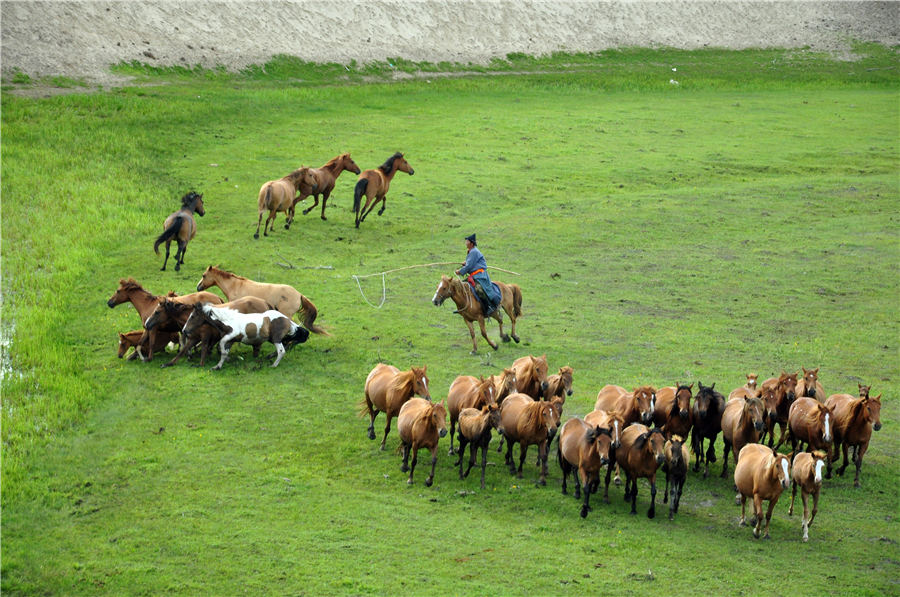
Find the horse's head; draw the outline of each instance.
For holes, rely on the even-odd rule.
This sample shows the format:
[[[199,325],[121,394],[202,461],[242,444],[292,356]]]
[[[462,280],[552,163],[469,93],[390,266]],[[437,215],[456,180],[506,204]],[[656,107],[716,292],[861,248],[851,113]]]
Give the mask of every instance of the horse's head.
[[[656,461],[657,465],[661,465],[665,460],[665,438],[660,428],[656,427],[645,431],[635,438],[634,447],[640,450],[646,450],[652,454]]]
[[[413,378],[412,382],[413,386],[413,392],[418,395],[428,400],[431,400],[430,392],[428,388],[428,379],[426,374],[427,370],[427,365],[420,368],[412,367]]]
[[[197,285],[197,291],[199,292],[217,284],[217,278],[220,272],[215,266],[209,265],[203,273],[201,279]]]
[[[118,333],[119,339],[118,358],[123,358],[125,353],[131,345],[126,336],[122,333]]]
[[[763,402],[765,410],[769,419],[774,421],[776,419],[779,402],[777,398],[775,387],[770,385],[764,385],[760,391],[759,389],[759,397]]]
[[[573,381],[573,368],[569,366],[565,366],[559,369],[559,374],[561,382],[565,391],[566,396],[571,396],[573,393],[572,387]]]
[[[548,364],[546,354],[539,357],[531,357],[532,371],[532,380],[540,382],[540,387],[542,395],[548,388],[547,376],[548,372]]]
[[[682,448],[684,444],[684,440],[681,436],[674,434],[666,441],[664,446],[665,458],[671,468],[678,469],[687,467],[684,461]]]
[[[819,368],[808,370],[803,367],[801,367],[803,371],[803,377],[805,389],[804,392],[804,396],[815,398],[816,396],[816,387]]]
[[[318,180],[310,167],[301,167],[293,172],[289,175],[296,189],[305,195],[310,195],[315,193],[318,189]]]
[[[634,389],[633,393],[634,407],[640,414],[640,419],[643,424],[648,425],[652,422],[655,409],[656,391],[652,386],[641,386]]]
[[[867,397],[865,400],[869,422],[873,424],[873,428],[875,431],[879,431],[882,425],[880,420],[881,400],[882,394],[880,394],[874,398]]]
[[[765,417],[766,409],[761,398],[745,396],[744,399],[745,402],[744,407],[745,411],[749,413],[750,418],[757,432],[762,432],[765,427]]]
[[[691,406],[690,403],[692,396],[692,391],[693,383],[688,385],[680,384],[676,383],[676,390],[674,402],[678,410],[680,418],[685,419],[689,418]]]
[[[156,307],[144,323],[144,328],[147,330],[151,330],[159,324],[168,320],[165,307],[165,303],[169,302],[169,299],[165,298],[156,305]]]
[[[478,400],[479,403],[484,404],[495,403],[496,401],[494,376],[492,375],[485,379],[482,377],[479,382],[477,390]]]
[[[120,279],[118,288],[108,300],[107,305],[112,308],[119,304],[129,301],[131,292],[138,289],[142,289],[138,283],[132,278]]]
[[[484,406],[482,410],[482,414],[487,414],[490,426],[495,429],[499,428],[501,418],[500,413],[500,407],[497,403],[493,402]]]
[[[379,168],[386,174],[390,174],[396,170],[405,172],[411,175],[415,174],[414,171],[401,152],[397,152],[392,156],[383,164]]]
[[[746,387],[749,389],[756,389],[757,386],[758,374],[754,373],[746,374]]]
[[[796,397],[796,388],[798,381],[796,372],[789,374],[783,371],[780,376],[777,383],[777,387],[781,389],[783,397],[787,399],[788,403],[793,403]]]
[[[705,386],[698,380],[698,392],[696,396],[695,401],[698,413],[701,418],[706,417],[709,410],[715,400],[714,388],[715,384],[714,382],[711,386]]]
[[[783,489],[789,488],[791,484],[791,480],[789,468],[790,464],[790,460],[786,455],[778,453],[773,453],[773,455],[769,457],[767,464],[777,478]]]
[[[862,398],[869,398],[870,386],[861,384],[862,383],[858,383],[859,397]]]
[[[609,454],[612,443],[612,434],[610,429],[598,425],[589,429],[587,438],[589,443],[593,443],[598,456],[602,465],[607,465],[609,462]]]
[[[438,431],[440,437],[445,437],[447,433],[446,418],[446,409],[444,399],[441,402],[433,405],[431,411],[431,415],[432,423]]]
[[[198,303],[193,304],[191,312],[182,328],[182,332],[183,336],[188,337],[199,327],[207,323],[207,319],[203,312],[203,303]]]
[[[451,286],[452,278],[443,274],[442,276],[435,293],[432,299],[432,303],[436,306],[441,306],[446,299],[451,296]]]
[[[342,169],[347,170],[355,174],[360,174],[361,170],[351,157],[349,153],[343,153],[339,158],[338,167]]]
[[[542,424],[546,427],[547,433],[548,445],[552,442],[557,430],[559,423],[560,414],[552,404],[547,402],[540,401],[535,404],[540,404],[540,415]]]
[[[182,208],[196,213],[201,217],[205,215],[205,211],[202,199],[203,195],[195,192],[196,191],[190,191],[182,197]]]
[[[517,383],[515,371],[513,368],[505,368],[500,375],[497,391],[497,400],[499,401],[516,391],[517,387]]]

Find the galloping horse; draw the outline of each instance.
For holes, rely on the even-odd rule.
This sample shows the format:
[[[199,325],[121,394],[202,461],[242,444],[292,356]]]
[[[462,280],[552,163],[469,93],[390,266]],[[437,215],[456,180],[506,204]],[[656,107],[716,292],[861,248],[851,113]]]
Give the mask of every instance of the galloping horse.
[[[401,472],[409,471],[408,484],[412,485],[414,472],[417,462],[418,449],[423,448],[429,449],[431,454],[431,471],[425,482],[425,487],[429,487],[433,484],[439,438],[446,436],[446,412],[443,401],[437,404],[422,398],[412,398],[403,404],[398,415],[398,430],[401,440],[401,449],[403,457]],[[412,459],[411,464],[408,460],[412,451]]]
[[[766,432],[762,435],[768,435],[768,446],[773,448],[775,423],[779,423],[780,431],[780,437],[774,449],[778,449],[784,441],[787,428],[789,409],[796,397],[797,374],[782,372],[778,378],[770,378],[763,382],[761,388],[768,415]]]
[[[164,297],[157,306],[144,323],[145,332],[147,336],[148,352],[147,356],[141,355],[143,361],[150,361],[153,357],[153,348],[156,344],[156,337],[158,333],[179,333],[184,322],[171,320],[165,317],[163,313],[166,304],[172,302],[189,306],[199,303],[205,303],[217,305],[223,302],[220,297],[210,292],[202,291],[172,298]],[[164,321],[161,325],[157,324],[162,316]]]
[[[302,212],[305,216],[319,204],[319,195],[322,194],[321,220],[327,220],[324,214],[328,198],[333,190],[338,176],[345,170],[347,170],[356,174],[360,174],[360,169],[351,158],[349,153],[344,153],[334,158],[319,168],[310,169],[310,171],[316,179],[317,188],[311,193],[306,195],[313,195],[315,202],[308,208]],[[299,202],[304,200],[306,196],[302,195],[294,200],[294,205]]]
[[[356,228],[374,208],[380,200],[382,206],[378,213],[379,217],[385,211],[386,203],[386,196],[392,179],[398,170],[414,175],[413,169],[400,152],[397,152],[383,164],[376,169],[365,170],[359,176],[354,193],[354,210],[356,219],[355,224]],[[360,211],[361,198],[365,194],[366,202]]]
[[[473,325],[473,321],[478,321],[482,335],[493,349],[497,351],[498,345],[489,339],[486,332],[484,314],[480,303],[474,296],[469,286],[462,281],[442,274],[441,280],[432,299],[434,305],[441,306],[447,298],[451,298],[457,307],[456,313],[460,314],[468,327],[473,344],[472,354],[477,354],[477,344]],[[494,282],[501,291],[501,306],[510,318],[512,328],[509,336],[503,332],[503,316],[499,308],[490,316],[498,322],[501,339],[505,342],[509,341],[511,336],[517,344],[520,340],[515,331],[516,320],[521,314],[522,295],[519,285]]]
[[[839,449],[843,454],[843,464],[837,471],[838,475],[842,475],[848,464],[848,446],[853,448],[853,459],[856,469],[856,475],[854,481],[854,487],[860,487],[859,478],[863,456],[866,452],[871,438],[872,431],[880,431],[882,424],[880,419],[881,403],[881,393],[876,397],[869,397],[869,387],[860,385],[860,398],[854,398],[847,394],[837,394],[830,396],[824,403],[834,414],[834,460],[838,458]]]
[[[692,415],[691,446],[696,458],[693,468],[694,473],[699,471],[701,462],[705,463],[703,478],[708,476],[709,463],[716,461],[714,446],[716,438],[721,431],[722,416],[726,403],[724,396],[719,392],[715,391],[715,382],[710,386],[705,386],[698,380],[698,392],[692,407]],[[709,440],[708,448],[704,455],[703,446],[705,439]]]
[[[143,324],[161,301],[166,297],[174,297],[178,295],[171,291],[166,295],[154,295],[145,289],[136,281],[130,277],[127,279],[120,279],[118,288],[108,300],[107,305],[112,308],[125,302],[131,302],[137,312]]]
[[[667,440],[673,435],[678,435],[684,438],[688,437],[691,427],[691,401],[693,384],[677,384],[661,388],[657,391],[655,408],[653,418],[655,427],[661,427]]]
[[[158,256],[158,246],[165,241],[166,253],[164,263],[160,271],[165,271],[170,251],[170,243],[174,238],[179,246],[175,256],[176,261],[175,270],[179,271],[181,265],[184,261],[184,256],[188,242],[195,236],[197,228],[193,215],[195,211],[201,218],[205,213],[204,205],[202,199],[203,195],[192,191],[181,197],[182,208],[168,216],[164,223],[164,231],[156,240],[154,244],[154,250]]]
[[[510,367],[515,371],[516,379],[517,391],[526,394],[536,400],[542,400],[544,393],[549,389],[548,376],[548,364],[546,354],[540,357],[528,356],[517,358]]]
[[[365,387],[365,397],[361,405],[360,415],[368,414],[370,418],[370,424],[367,431],[367,435],[370,440],[375,440],[374,423],[375,418],[379,412],[384,412],[387,418],[383,439],[381,443],[381,450],[385,449],[386,438],[390,430],[391,421],[400,411],[404,403],[411,399],[415,393],[430,401],[430,393],[428,389],[427,366],[420,368],[414,367],[408,371],[402,372],[394,366],[378,363],[366,378]]]
[[[278,180],[268,181],[261,186],[258,197],[258,224],[254,237],[258,239],[263,214],[267,211],[269,212],[264,229],[264,236],[267,236],[269,231],[274,231],[274,221],[278,211],[285,212],[286,216],[285,230],[289,228],[294,218],[294,206],[296,202],[313,193],[318,189],[316,179],[309,167],[301,167]],[[301,196],[295,200],[295,196],[299,190]]]
[[[467,408],[474,408],[479,410],[487,404],[496,403],[494,391],[494,375],[486,379],[465,375],[457,377],[451,384],[447,397],[447,408],[450,418],[450,442],[449,455],[454,454],[453,443],[456,425],[460,412]]]
[[[302,324],[311,332],[324,335],[329,335],[324,329],[314,324],[317,314],[317,309],[311,301],[291,286],[284,284],[275,284],[255,282],[244,277],[222,270],[217,267],[210,265],[204,272],[200,281],[197,286],[197,290],[202,290],[214,285],[220,287],[229,302],[245,296],[255,296],[263,299],[286,316],[290,318],[299,311],[303,318]]]

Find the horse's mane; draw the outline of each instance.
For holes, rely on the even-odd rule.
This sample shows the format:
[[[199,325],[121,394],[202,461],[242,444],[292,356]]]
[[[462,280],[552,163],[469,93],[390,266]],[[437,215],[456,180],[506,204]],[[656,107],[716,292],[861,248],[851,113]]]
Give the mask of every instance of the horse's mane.
[[[234,278],[244,280],[249,280],[247,278],[219,268],[218,266],[210,266],[210,268],[214,270],[221,275],[226,278]]]
[[[189,309],[193,309],[193,305],[189,305],[165,298],[162,302],[163,307],[166,313],[170,315],[176,315],[180,314]]]
[[[125,279],[120,279],[119,284],[122,290],[140,290],[147,291],[132,277]]]
[[[388,174],[392,171],[394,162],[398,158],[402,158],[403,154],[401,152],[397,152],[392,156],[383,164],[379,168],[383,173]]]
[[[188,207],[192,203],[198,199],[203,197],[194,191],[190,191],[182,197],[181,201],[182,207]]]
[[[525,421],[529,428],[535,429],[541,426],[543,422],[542,417],[542,413],[543,407],[548,403],[541,401],[536,401],[528,405],[527,414]]]
[[[329,170],[333,169],[336,165],[344,156],[348,156],[349,154],[345,153],[337,156],[333,158],[324,164],[321,168],[324,169],[329,169]]]
[[[399,393],[404,396],[408,395],[412,395],[414,391],[415,371],[411,369],[408,371],[402,371],[398,373],[392,383],[391,388],[394,392]]]

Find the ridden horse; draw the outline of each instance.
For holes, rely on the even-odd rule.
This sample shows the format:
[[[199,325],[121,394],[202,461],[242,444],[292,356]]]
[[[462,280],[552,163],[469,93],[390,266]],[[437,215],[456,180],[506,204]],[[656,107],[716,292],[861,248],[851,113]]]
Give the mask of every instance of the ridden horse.
[[[432,303],[436,306],[441,306],[447,298],[451,298],[458,308],[454,312],[462,316],[469,330],[473,346],[472,354],[477,354],[477,344],[473,324],[474,320],[478,322],[483,337],[493,349],[497,351],[498,345],[488,338],[485,326],[485,318],[481,304],[474,296],[470,286],[462,281],[450,276],[442,275],[441,280],[432,299]],[[503,316],[500,309],[496,309],[490,317],[497,320],[502,341],[507,342],[512,338],[517,344],[520,340],[515,329],[517,319],[521,314],[522,295],[519,285],[493,282],[500,289],[501,299],[500,305],[510,318],[512,330],[510,335],[506,335],[503,331]]]
[[[386,438],[390,430],[391,421],[400,411],[402,405],[416,394],[426,399],[431,400],[428,388],[427,365],[420,368],[413,367],[408,371],[402,372],[394,366],[378,363],[368,375],[365,382],[365,397],[361,404],[360,415],[368,414],[370,418],[370,424],[367,431],[367,437],[371,440],[375,440],[374,423],[375,418],[379,412],[384,412],[387,418],[383,439],[381,443],[381,450],[385,449]]]
[[[693,383],[688,385],[675,383],[677,385],[664,387],[657,390],[655,407],[653,415],[654,425],[662,429],[666,438],[670,438],[673,434],[688,438],[691,427],[691,404]]]
[[[778,378],[768,378],[761,387],[767,410],[767,420],[766,431],[763,436],[768,435],[768,446],[773,448],[775,423],[779,423],[780,431],[780,437],[774,449],[778,449],[784,441],[787,427],[789,409],[796,397],[797,374],[782,372]]]
[[[725,478],[727,474],[729,452],[733,453],[735,463],[737,463],[740,452],[744,445],[751,443],[758,443],[759,437],[765,427],[765,407],[761,399],[754,397],[745,397],[743,398],[735,398],[728,401],[722,414],[721,423],[723,442],[723,467],[720,477]]]
[[[314,333],[325,335],[329,335],[325,330],[314,323],[318,313],[314,304],[306,297],[290,285],[282,284],[276,284],[256,282],[242,276],[222,270],[217,267],[210,265],[204,272],[197,286],[198,291],[214,285],[220,287],[229,302],[245,296],[255,296],[263,299],[287,317],[292,318],[295,313],[299,312],[303,318],[302,323],[307,330]]]
[[[591,509],[589,502],[589,498],[593,488],[599,484],[599,471],[604,465],[608,465],[611,445],[611,432],[609,428],[591,425],[578,418],[572,418],[562,426],[557,446],[557,459],[563,473],[562,486],[562,493],[567,495],[567,479],[569,474],[576,469],[574,498],[579,499],[583,490],[584,499],[580,514],[584,519]]]
[[[278,180],[268,181],[261,186],[258,196],[258,224],[254,237],[258,239],[263,214],[268,211],[269,213],[264,226],[264,236],[268,236],[268,232],[274,232],[274,221],[278,211],[285,212],[286,216],[285,230],[289,228],[294,218],[295,195],[299,190],[301,199],[317,191],[316,179],[309,167],[301,167]]]
[[[160,304],[164,311],[158,315],[172,320],[181,327],[182,343],[180,351],[172,360],[162,365],[163,368],[175,365],[180,359],[199,343],[201,348],[200,366],[203,366],[212,346],[220,341],[221,335],[218,330],[201,317],[192,317],[193,310],[191,305],[182,304],[174,301],[165,300]],[[241,313],[263,313],[274,308],[262,299],[248,296],[226,303],[211,305],[217,309],[234,309]],[[254,357],[258,356],[259,345],[253,345],[253,351]]]
[[[197,229],[194,213],[202,217],[205,213],[204,205],[202,199],[203,195],[192,191],[181,197],[182,205],[181,209],[169,215],[164,222],[164,231],[156,240],[154,244],[154,252],[159,255],[158,246],[165,241],[166,253],[164,263],[160,271],[165,271],[170,251],[170,244],[173,239],[178,243],[178,249],[175,255],[175,270],[179,271],[181,265],[184,261],[184,256],[188,242],[195,236]]]
[[[762,521],[762,500],[770,500],[765,518],[766,524],[764,538],[769,538],[769,525],[772,513],[783,490],[790,486],[789,460],[787,456],[780,454],[761,444],[755,443],[745,445],[739,454],[739,459],[734,470],[734,481],[738,491],[741,508],[740,526],[746,526],[745,512],[747,497],[752,498],[755,522],[751,521],[755,527],[753,532],[754,538],[759,538]]]
[[[330,160],[320,168],[313,168],[309,170],[315,178],[317,187],[312,193],[306,193],[313,196],[315,203],[301,212],[306,215],[318,205],[320,193],[322,195],[321,220],[327,220],[324,213],[327,201],[335,186],[336,180],[345,169],[355,174],[360,174],[360,169],[351,158],[349,153],[344,153]],[[304,200],[306,196],[302,195],[294,200],[294,204]]]
[[[507,442],[505,461],[512,475],[522,478],[522,471],[528,446],[532,444],[538,444],[540,473],[538,484],[546,486],[547,464],[547,452],[557,428],[558,416],[554,411],[553,402],[536,401],[526,394],[516,393],[507,397],[501,406],[501,421],[499,430]],[[514,443],[520,443],[520,456],[518,470],[514,463],[512,453]]]
[[[378,213],[379,217],[385,211],[386,203],[386,194],[389,189],[391,181],[398,170],[413,175],[414,171],[401,152],[397,152],[383,164],[376,169],[365,170],[360,174],[354,190],[354,200],[355,224],[356,228],[375,207],[380,201],[382,206]],[[365,194],[366,200],[360,211],[361,199]]]
[[[692,418],[693,426],[691,432],[691,446],[696,458],[693,468],[694,473],[699,471],[701,461],[705,464],[703,478],[708,476],[709,463],[716,461],[714,446],[716,438],[721,430],[721,419],[726,404],[724,396],[714,389],[715,383],[710,386],[705,386],[698,381],[698,391],[692,409]],[[705,439],[709,439],[709,445],[705,455],[703,451],[703,444]]]
[[[240,342],[254,346],[260,345],[264,342],[270,342],[276,347],[277,355],[272,367],[277,367],[287,350],[296,344],[305,342],[309,335],[308,331],[277,310],[269,310],[262,313],[243,313],[231,308],[216,308],[206,303],[197,303],[190,317],[200,317],[218,330],[221,335],[219,343],[221,358],[213,370],[220,370],[227,358],[230,346],[235,342]]]
[[[529,355],[517,359],[512,363],[511,368],[515,371],[517,391],[527,395],[536,400],[541,400],[543,396],[549,387],[547,379],[548,367],[547,358],[545,354],[540,357]]]
[[[414,472],[417,462],[418,449],[423,448],[429,449],[431,454],[431,471],[425,482],[425,487],[430,487],[433,482],[437,456],[438,438],[446,436],[446,411],[443,401],[437,404],[422,398],[411,398],[401,406],[398,416],[398,432],[400,436],[403,461],[401,468],[403,472],[409,471],[408,484],[412,485]],[[412,451],[412,461],[409,462],[410,451]]]
[[[832,462],[834,418],[832,410],[823,403],[811,397],[797,397],[791,406],[788,419],[788,431],[792,453],[797,453],[798,444],[801,449],[806,444],[806,451],[823,450],[828,456],[826,478],[830,479],[832,475],[831,461]]]
[[[470,408],[480,409],[487,404],[496,403],[494,392],[494,377],[490,375],[488,379],[465,375],[457,377],[451,384],[446,401],[446,405],[450,420],[450,446],[448,454],[453,456],[454,452],[453,442],[456,424],[460,413],[463,409]]]
[[[843,464],[837,471],[838,476],[843,474],[848,464],[848,447],[853,447],[853,459],[856,469],[854,487],[860,487],[859,479],[862,460],[871,438],[872,431],[879,431],[882,425],[880,420],[881,402],[881,394],[873,398],[868,396],[869,386],[861,386],[860,393],[865,389],[865,397],[854,398],[848,394],[837,394],[830,396],[824,404],[834,413],[834,449],[833,460],[837,460],[840,450],[843,455]]]
[[[223,302],[220,297],[210,292],[202,291],[171,298],[165,296],[143,323],[147,337],[148,351],[147,356],[141,355],[142,360],[149,361],[154,357],[153,348],[156,344],[156,334],[161,333],[180,333],[184,320],[176,321],[169,318],[165,315],[165,303],[171,302],[189,306],[199,303],[218,305]]]
[[[622,435],[622,444],[616,451],[616,462],[620,465],[626,476],[625,489],[625,501],[631,500],[631,514],[636,515],[636,499],[638,491],[637,478],[646,478],[650,482],[651,490],[651,504],[646,516],[651,519],[655,517],[655,501],[657,492],[655,479],[657,470],[665,461],[665,439],[660,428],[650,428],[639,423],[635,423],[625,429]],[[605,482],[608,491],[610,473],[608,469]]]
[[[481,489],[485,488],[486,455],[488,446],[491,440],[491,429],[500,426],[500,406],[493,402],[483,406],[480,411],[474,408],[463,409],[459,414],[459,458],[458,462],[460,479],[466,478],[475,462],[478,449],[482,450],[481,477]],[[466,444],[470,444],[470,454],[469,465],[464,474],[462,468]]]
[[[543,393],[542,399],[549,401],[554,397],[558,397],[565,401],[566,396],[571,396],[573,393],[572,387],[573,381],[573,368],[569,366],[560,367],[559,373],[547,376],[547,388]]]
[[[826,399],[825,391],[818,379],[819,367],[808,370],[802,366],[803,376],[798,379],[795,392],[797,397],[810,397],[822,402]]]
[[[686,479],[690,456],[688,448],[685,444],[683,438],[674,433],[665,443],[664,448],[665,459],[664,470],[666,481],[663,503],[669,503],[669,520],[673,520],[675,514],[677,514],[684,485]],[[671,494],[668,489],[671,481]],[[668,500],[671,495],[671,501]]]

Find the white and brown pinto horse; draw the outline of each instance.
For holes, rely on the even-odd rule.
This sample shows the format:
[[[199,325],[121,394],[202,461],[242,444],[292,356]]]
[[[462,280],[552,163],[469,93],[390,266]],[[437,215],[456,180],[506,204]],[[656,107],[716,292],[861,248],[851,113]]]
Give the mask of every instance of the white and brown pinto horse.
[[[481,304],[475,296],[467,283],[453,277],[443,275],[431,302],[436,306],[441,306],[447,298],[451,298],[457,307],[455,312],[462,316],[469,330],[473,345],[472,354],[477,354],[477,343],[473,323],[477,320],[483,337],[495,351],[499,346],[488,337],[485,326],[485,318]],[[494,281],[501,293],[501,300],[500,305],[510,318],[511,324],[511,332],[509,336],[503,332],[503,316],[500,309],[496,309],[490,317],[498,322],[501,340],[507,342],[512,338],[517,344],[520,340],[516,333],[516,320],[521,314],[522,295],[519,286],[515,284],[507,284]]]
[[[321,219],[326,221],[325,210],[327,201],[336,184],[336,180],[344,170],[360,175],[360,169],[351,158],[349,153],[344,153],[330,160],[320,168],[309,169],[316,181],[317,187],[311,194],[314,199],[314,203],[302,212],[305,216],[318,205],[320,193],[322,196]],[[306,198],[302,195],[294,200],[294,205]]]
[[[218,286],[230,301],[247,296],[253,296],[263,299],[287,317],[292,318],[294,314],[299,312],[303,318],[301,323],[311,332],[324,335],[329,335],[324,329],[314,323],[318,313],[317,308],[309,299],[290,285],[257,282],[211,265],[204,272],[197,286],[198,291],[214,286]]]
[[[367,430],[367,435],[370,440],[375,440],[374,423],[376,417],[379,412],[384,412],[387,418],[383,439],[381,443],[381,450],[385,449],[386,438],[390,430],[392,418],[398,415],[402,406],[416,394],[428,400],[432,399],[428,388],[427,365],[420,368],[414,367],[407,371],[401,372],[398,368],[379,362],[368,375],[365,384],[365,396],[360,413],[361,415],[368,414],[370,418],[370,424]]]
[[[258,223],[254,238],[258,238],[263,214],[269,212],[264,229],[264,237],[274,230],[274,221],[278,212],[285,212],[286,216],[285,230],[289,228],[294,218],[294,206],[297,201],[317,191],[317,182],[309,167],[301,167],[280,179],[266,182],[261,186],[258,196]],[[300,192],[300,198],[295,200],[296,192]]]

